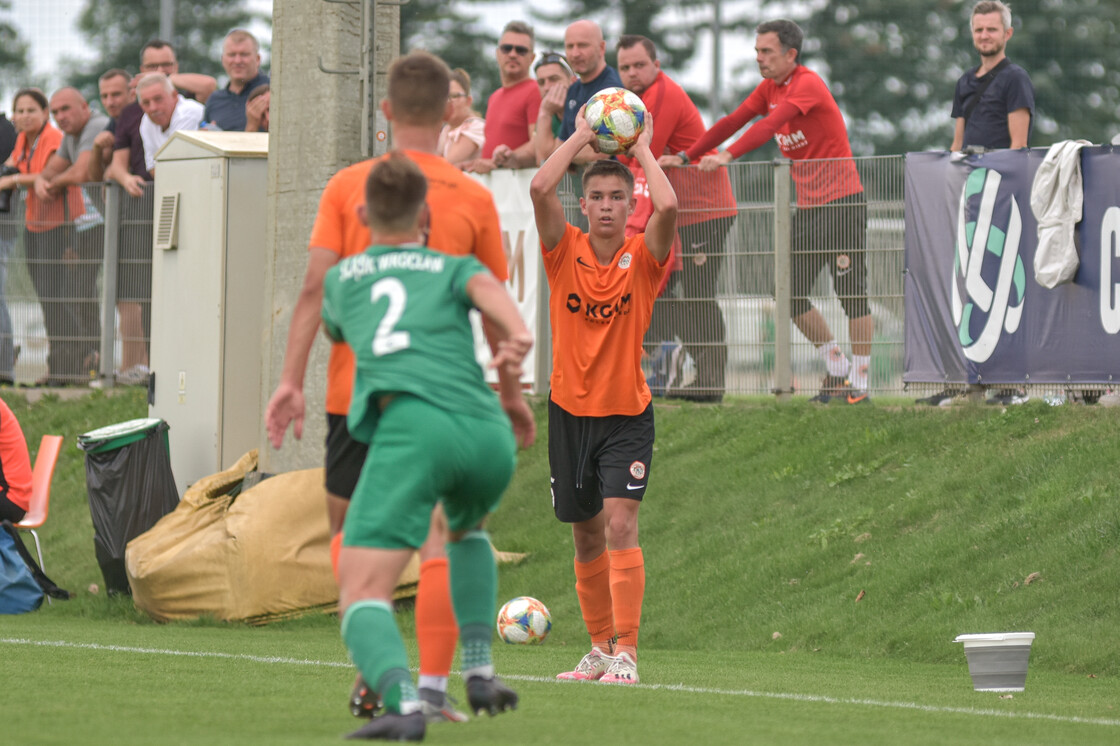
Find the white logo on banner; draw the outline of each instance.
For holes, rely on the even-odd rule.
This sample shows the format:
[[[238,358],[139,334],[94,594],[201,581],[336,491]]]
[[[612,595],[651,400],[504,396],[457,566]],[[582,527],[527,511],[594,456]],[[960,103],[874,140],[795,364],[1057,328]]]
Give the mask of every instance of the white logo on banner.
[[[1005,230],[993,224],[994,210],[1002,175],[990,169],[980,168],[971,172],[960,197],[952,299],[952,314],[965,357],[974,362],[981,363],[989,359],[997,346],[1002,332],[1015,333],[1022,317],[1026,280],[1025,268],[1019,252],[1022,223],[1020,209],[1013,194],[1010,199],[1010,210]],[[987,257],[989,262],[998,261],[995,285],[991,287],[981,274]],[[980,206],[975,217],[969,214],[970,198],[980,193]],[[972,330],[978,327],[980,331],[975,336]]]
[[[1100,312],[1104,330],[1109,334],[1120,334],[1120,283],[1113,283],[1113,260],[1120,257],[1120,207],[1112,206],[1106,210],[1101,224],[1100,248],[1101,281],[1099,298]]]

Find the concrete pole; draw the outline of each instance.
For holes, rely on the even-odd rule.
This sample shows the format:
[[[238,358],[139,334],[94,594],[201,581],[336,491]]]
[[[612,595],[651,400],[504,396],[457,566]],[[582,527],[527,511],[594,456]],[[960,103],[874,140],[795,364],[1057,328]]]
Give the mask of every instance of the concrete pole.
[[[772,391],[780,402],[788,402],[793,392],[793,382],[791,362],[791,233],[791,163],[789,159],[780,158],[774,160],[774,244],[775,300],[774,322],[775,326],[775,353],[774,386]]]
[[[168,42],[175,43],[174,34],[174,24],[176,5],[175,0],[160,0],[159,38]]]
[[[261,413],[280,379],[291,316],[306,271],[308,242],[320,195],[330,177],[342,168],[362,159],[363,110],[362,53],[368,34],[361,5],[320,0],[274,0],[273,11],[268,197],[268,266],[261,268],[263,278],[239,278],[244,282],[265,281],[267,313],[262,350]],[[269,446],[263,420],[260,424],[260,469],[272,473],[321,466],[326,428],[324,411],[328,343],[321,337],[314,343],[305,378],[305,420],[302,440],[295,441],[289,429],[282,449],[276,452]]]
[[[713,0],[713,17],[712,28],[713,46],[712,79],[710,99],[710,122],[715,124],[723,115],[722,91],[723,87],[723,39],[722,0]]]
[[[388,123],[380,109],[380,101],[387,97],[387,75],[390,64],[400,53],[400,5],[395,2],[365,3],[365,39],[362,68],[363,82],[363,116],[362,149],[367,156],[378,156],[387,152],[390,145]]]

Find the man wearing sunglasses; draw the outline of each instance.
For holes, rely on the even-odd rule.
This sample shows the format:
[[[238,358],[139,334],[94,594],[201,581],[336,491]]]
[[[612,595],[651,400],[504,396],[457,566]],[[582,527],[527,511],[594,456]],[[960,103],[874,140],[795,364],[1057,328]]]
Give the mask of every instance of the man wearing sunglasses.
[[[496,168],[522,168],[536,165],[536,155],[533,148],[533,138],[540,102],[540,91],[530,75],[535,37],[533,29],[527,23],[515,20],[508,23],[501,34],[496,53],[502,85],[488,99],[485,121],[485,139],[480,158],[463,165],[465,170],[477,173],[487,173]]]

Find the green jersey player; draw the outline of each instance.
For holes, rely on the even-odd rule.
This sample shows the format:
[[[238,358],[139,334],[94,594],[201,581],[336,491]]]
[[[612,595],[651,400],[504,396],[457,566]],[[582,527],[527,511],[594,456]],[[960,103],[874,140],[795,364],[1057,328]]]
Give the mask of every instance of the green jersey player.
[[[438,501],[443,504],[452,533],[449,548],[452,600],[460,631],[462,668],[471,710],[493,714],[516,707],[518,696],[495,677],[490,652],[497,591],[496,567],[483,521],[496,507],[514,469],[516,446],[512,427],[475,358],[469,310],[476,307],[505,335],[491,364],[517,374],[533,340],[505,287],[472,256],[448,256],[422,246],[427,182],[418,167],[402,154],[394,154],[373,167],[366,185],[365,220],[370,227],[372,247],[331,267],[324,282],[322,321],[332,339],[344,341],[355,351],[356,372],[347,424],[353,437],[371,445],[345,520],[339,566],[342,635],[356,665],[384,702],[387,712],[351,735],[359,739],[418,740],[424,737],[425,722],[392,610],[391,597],[404,567],[428,534],[430,512]]]

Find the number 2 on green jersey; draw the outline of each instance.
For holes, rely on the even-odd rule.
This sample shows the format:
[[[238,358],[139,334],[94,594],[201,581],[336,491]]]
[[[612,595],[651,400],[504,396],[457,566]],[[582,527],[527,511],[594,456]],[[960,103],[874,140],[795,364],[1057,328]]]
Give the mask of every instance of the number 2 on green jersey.
[[[408,331],[394,330],[395,325],[401,320],[407,301],[407,292],[403,283],[395,277],[387,277],[375,282],[371,289],[371,303],[375,304],[383,297],[388,299],[388,307],[377,328],[372,344],[372,350],[375,356],[381,356],[391,354],[410,347],[410,335]]]

